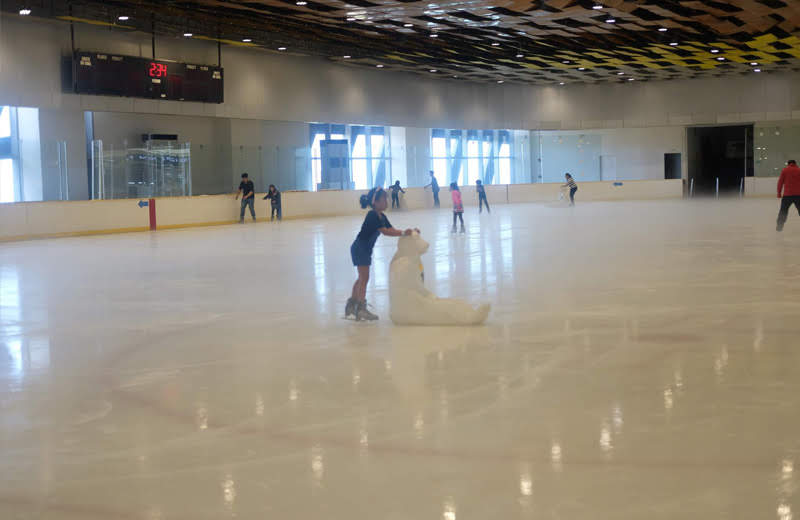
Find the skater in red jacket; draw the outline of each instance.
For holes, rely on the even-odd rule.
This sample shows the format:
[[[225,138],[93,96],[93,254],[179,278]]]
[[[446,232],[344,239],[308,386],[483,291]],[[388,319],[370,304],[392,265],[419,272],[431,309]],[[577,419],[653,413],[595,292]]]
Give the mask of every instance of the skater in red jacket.
[[[800,168],[795,160],[789,160],[786,167],[782,170],[777,187],[777,196],[782,201],[777,223],[777,231],[781,232],[788,217],[789,208],[794,204],[800,214]]]

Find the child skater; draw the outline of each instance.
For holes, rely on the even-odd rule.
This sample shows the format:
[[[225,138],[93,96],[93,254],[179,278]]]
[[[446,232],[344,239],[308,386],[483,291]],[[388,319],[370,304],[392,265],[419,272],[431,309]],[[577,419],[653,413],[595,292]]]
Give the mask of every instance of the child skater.
[[[268,192],[263,200],[271,199],[271,221],[274,221],[276,214],[279,221],[283,220],[282,219],[281,200],[281,194],[277,189],[274,184],[270,184]]]
[[[570,206],[575,206],[574,196],[578,189],[578,187],[570,173],[565,174],[566,183],[561,187],[569,187],[570,191],[569,193],[570,199]]]
[[[401,187],[400,182],[398,179],[393,186],[390,187],[392,200],[392,209],[400,209],[399,196],[399,192],[406,193]]]
[[[485,191],[485,187],[483,185],[481,180],[476,180],[476,190],[478,195],[479,201],[479,213],[483,212],[482,211],[483,205],[486,205],[487,213],[491,213]]]
[[[396,237],[412,234],[411,228],[404,231],[393,228],[384,213],[387,208],[388,202],[387,192],[382,188],[374,188],[366,194],[361,196],[360,203],[362,208],[371,208],[366,215],[360,231],[350,248],[352,261],[358,272],[358,278],[353,286],[351,298],[347,302],[345,310],[345,317],[354,316],[356,320],[377,320],[378,316],[367,310],[366,291],[369,278],[369,273],[374,245],[380,234]]]
[[[464,210],[460,191],[456,182],[452,182],[450,185],[451,196],[453,205],[453,224],[452,233],[456,233],[456,222],[459,218],[461,225],[460,233],[465,233],[465,230],[463,218],[463,214]]]

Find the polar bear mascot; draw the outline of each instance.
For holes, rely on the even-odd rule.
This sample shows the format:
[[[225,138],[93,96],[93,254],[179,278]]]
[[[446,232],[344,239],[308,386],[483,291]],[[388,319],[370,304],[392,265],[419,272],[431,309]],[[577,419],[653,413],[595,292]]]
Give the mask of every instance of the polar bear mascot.
[[[398,241],[398,249],[390,264],[390,317],[395,325],[479,325],[487,319],[490,309],[489,303],[476,308],[460,300],[439,298],[425,288],[423,282],[421,256],[428,250],[429,244],[415,231],[411,235],[401,237]]]

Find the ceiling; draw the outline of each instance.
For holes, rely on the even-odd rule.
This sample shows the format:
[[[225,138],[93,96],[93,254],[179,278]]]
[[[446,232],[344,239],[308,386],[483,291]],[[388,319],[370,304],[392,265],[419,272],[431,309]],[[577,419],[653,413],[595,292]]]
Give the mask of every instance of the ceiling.
[[[291,54],[319,56],[349,65],[408,71],[460,81],[548,84],[635,81],[760,73],[800,69],[800,0],[731,0],[727,1],[619,0],[462,0],[458,1],[364,0],[260,0],[238,1],[214,0],[177,1],[165,0],[117,1],[75,0],[71,2],[47,0],[5,1],[1,9],[14,13],[26,6],[33,16],[112,26],[117,30],[138,30],[176,38],[190,32],[193,38],[219,40],[224,44],[255,47]]]

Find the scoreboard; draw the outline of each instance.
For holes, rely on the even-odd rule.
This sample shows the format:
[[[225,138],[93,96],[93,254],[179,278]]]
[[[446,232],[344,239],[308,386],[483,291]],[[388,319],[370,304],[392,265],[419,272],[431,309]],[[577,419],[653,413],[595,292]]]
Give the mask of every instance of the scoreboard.
[[[73,89],[75,93],[127,97],[213,103],[224,103],[223,75],[223,69],[217,66],[190,64],[104,53],[77,51],[73,57],[72,67]]]

